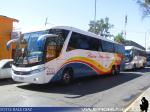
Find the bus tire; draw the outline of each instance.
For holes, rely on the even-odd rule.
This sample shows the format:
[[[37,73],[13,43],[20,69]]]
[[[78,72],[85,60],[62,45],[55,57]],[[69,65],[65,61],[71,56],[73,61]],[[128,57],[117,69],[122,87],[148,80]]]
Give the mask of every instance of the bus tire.
[[[73,70],[70,68],[66,68],[68,69],[65,69],[62,75],[62,76],[61,80],[62,84],[66,85],[70,83],[72,81],[73,77]]]
[[[136,64],[133,65],[133,69],[135,72],[136,68]]]
[[[146,65],[144,62],[143,65],[142,69],[143,69],[147,66]]]

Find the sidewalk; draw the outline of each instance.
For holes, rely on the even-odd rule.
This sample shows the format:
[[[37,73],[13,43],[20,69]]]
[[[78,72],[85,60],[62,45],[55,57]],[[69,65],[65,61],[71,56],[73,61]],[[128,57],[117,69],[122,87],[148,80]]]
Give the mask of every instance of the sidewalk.
[[[148,112],[150,112],[150,86],[145,92],[140,95],[137,99],[126,108],[123,112],[141,112],[139,104],[140,105],[141,104],[141,100],[143,96],[144,97],[149,101],[149,108]]]

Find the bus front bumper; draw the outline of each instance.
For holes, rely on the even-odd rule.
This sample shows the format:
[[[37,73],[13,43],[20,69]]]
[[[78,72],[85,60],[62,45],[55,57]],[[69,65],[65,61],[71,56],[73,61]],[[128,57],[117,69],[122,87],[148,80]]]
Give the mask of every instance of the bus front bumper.
[[[45,74],[44,70],[43,72],[36,73],[34,74],[24,75],[14,74],[13,70],[12,73],[12,78],[14,81],[21,82],[31,83],[40,84],[44,84],[49,83],[50,79],[51,81],[52,76],[51,74],[51,79],[49,76],[49,80],[46,80],[46,76],[43,74]]]
[[[133,69],[133,64],[129,63],[125,63],[125,70],[128,70]]]

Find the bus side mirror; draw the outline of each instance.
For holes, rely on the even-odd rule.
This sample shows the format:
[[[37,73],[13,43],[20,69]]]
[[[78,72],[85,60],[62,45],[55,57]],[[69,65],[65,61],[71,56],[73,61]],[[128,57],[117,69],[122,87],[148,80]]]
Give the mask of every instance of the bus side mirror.
[[[9,41],[6,43],[6,47],[8,51],[9,50],[12,43],[19,41],[17,40],[19,39],[13,39]]]

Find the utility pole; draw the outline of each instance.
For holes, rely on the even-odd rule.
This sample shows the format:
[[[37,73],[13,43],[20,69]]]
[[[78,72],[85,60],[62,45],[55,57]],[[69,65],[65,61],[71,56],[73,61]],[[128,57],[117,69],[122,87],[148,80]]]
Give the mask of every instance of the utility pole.
[[[128,20],[127,15],[125,15],[125,20],[124,27],[124,31],[125,41],[126,39],[126,32],[127,20],[127,18]]]
[[[46,22],[48,21],[48,17],[46,17],[45,23],[45,27],[48,23]]]
[[[146,40],[147,32],[145,32],[145,51],[146,49]]]
[[[147,38],[147,34],[149,33],[150,29],[149,29],[145,31],[145,51],[147,47],[147,42],[146,44]]]
[[[96,13],[97,9],[97,6],[96,8],[97,2],[97,0],[95,0],[95,7],[93,8],[95,8],[94,21],[94,31],[96,34],[96,15],[97,11]]]
[[[50,23],[48,21],[48,17],[46,17],[44,25],[46,26],[49,25],[54,25],[56,24]]]

